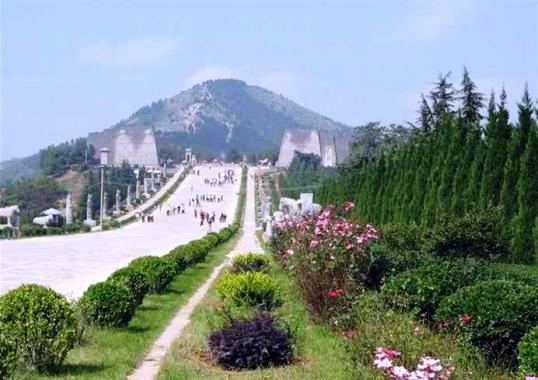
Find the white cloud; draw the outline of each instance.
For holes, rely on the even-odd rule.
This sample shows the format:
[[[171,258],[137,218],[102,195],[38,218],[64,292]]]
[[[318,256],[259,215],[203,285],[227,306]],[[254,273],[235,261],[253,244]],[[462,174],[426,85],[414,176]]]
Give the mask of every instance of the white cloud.
[[[420,0],[415,2],[412,10],[403,17],[402,22],[393,29],[390,34],[381,38],[382,42],[416,41],[421,42],[428,42],[436,40],[445,36],[451,32],[462,20],[466,15],[470,14],[471,2],[460,0]]]
[[[209,65],[201,68],[197,70],[185,79],[184,84],[185,87],[189,88],[204,81],[212,79],[220,79],[239,78],[239,71],[236,69],[224,66]]]
[[[77,53],[77,60],[82,63],[86,63],[117,66],[125,66],[129,67],[157,62],[163,59],[178,48],[178,42],[175,38],[154,36],[126,40],[113,43],[109,41],[103,41],[81,48]]]

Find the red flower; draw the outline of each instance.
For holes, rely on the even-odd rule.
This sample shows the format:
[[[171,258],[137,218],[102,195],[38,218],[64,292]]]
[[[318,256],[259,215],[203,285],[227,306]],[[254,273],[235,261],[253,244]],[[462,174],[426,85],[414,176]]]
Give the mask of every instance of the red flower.
[[[466,314],[464,315],[459,317],[460,322],[465,325],[465,324],[469,324],[472,320],[473,318],[470,316]]]
[[[340,295],[335,291],[329,291],[327,294],[328,297],[331,298],[336,298]]]

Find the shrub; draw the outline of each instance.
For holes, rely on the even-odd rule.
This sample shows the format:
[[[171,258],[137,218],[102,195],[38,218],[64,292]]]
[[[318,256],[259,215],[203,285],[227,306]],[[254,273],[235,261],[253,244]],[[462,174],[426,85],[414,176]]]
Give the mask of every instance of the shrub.
[[[213,248],[217,246],[219,244],[220,240],[216,233],[212,233],[208,234],[202,239],[205,240],[209,243],[211,248]]]
[[[223,300],[227,306],[234,307],[241,307],[246,306],[269,310],[279,305],[281,301],[277,294],[278,290],[277,285],[273,279],[266,274],[255,272],[245,272],[247,273],[228,274],[224,275],[217,284],[217,291],[219,295]]]
[[[169,260],[155,256],[142,256],[132,261],[129,265],[129,267],[140,271],[146,275],[149,281],[150,286],[149,291],[153,293],[163,292],[175,276],[175,268]]]
[[[15,348],[12,342],[8,338],[8,333],[0,330],[0,379],[7,379],[13,368],[16,360]]]
[[[519,367],[519,371],[522,376],[532,374],[538,377],[538,325],[530,330],[520,341],[518,345]]]
[[[273,318],[266,313],[250,320],[242,321],[233,320],[230,326],[211,333],[209,337],[209,346],[215,361],[224,368],[229,370],[252,369],[274,366],[282,366],[291,363],[293,358],[293,342],[291,334],[287,331],[277,326]]]
[[[47,227],[46,230],[46,234],[49,235],[57,235],[64,234],[65,232],[63,228],[59,227]]]
[[[16,356],[29,368],[44,372],[50,371],[62,363],[70,349],[74,346],[77,333],[77,320],[73,308],[65,298],[51,289],[39,285],[31,284],[21,286],[9,292],[0,299],[0,335],[7,338],[16,350]],[[0,356],[9,358],[9,348],[5,347]]]
[[[114,281],[107,281],[91,285],[84,293],[79,302],[79,308],[84,322],[89,325],[108,326],[126,326],[135,313],[136,305],[135,299],[127,287]]]
[[[21,235],[30,237],[35,236],[39,236],[46,235],[47,231],[43,226],[39,225],[32,224],[28,225],[24,224],[21,227]]]
[[[80,229],[82,233],[83,232],[86,233],[91,232],[91,227],[89,225],[83,224],[82,224]]]
[[[114,219],[112,219],[108,221],[103,223],[102,230],[106,231],[107,230],[120,228],[121,227],[121,223],[118,221]]]
[[[184,271],[191,263],[189,262],[189,258],[184,249],[184,246],[179,246],[163,257],[168,260],[174,268],[175,275],[177,275]]]
[[[485,263],[473,260],[457,260],[443,261],[439,260],[399,274],[389,280],[382,288],[382,294],[385,301],[389,306],[406,310],[414,310],[424,318],[431,320],[441,300],[464,286],[470,285],[487,278],[488,274]]]
[[[247,253],[236,256],[233,260],[232,265],[232,272],[264,272],[268,271],[270,264],[270,260],[266,255],[262,254],[251,253]]]
[[[521,283],[525,285],[530,285],[538,287],[538,271],[536,266],[515,264],[503,264],[495,264],[491,265],[490,269],[491,273],[491,277],[495,279],[503,279],[507,280]]]
[[[473,344],[483,349],[489,362],[496,362],[506,365],[514,365],[516,361],[516,345],[524,334],[538,323],[538,288],[503,280],[493,280],[480,283],[476,285],[462,288],[442,301],[437,311],[437,320],[446,322],[449,327],[458,331]]]
[[[109,281],[113,281],[118,283],[128,288],[135,301],[137,305],[141,304],[145,295],[149,292],[150,284],[148,277],[141,270],[131,267],[125,267],[116,271],[109,277]]]
[[[367,244],[377,238],[377,231],[370,225],[355,224],[346,218],[353,206],[349,201],[341,210],[330,206],[316,216],[306,216],[295,219],[286,219],[275,227],[274,240],[278,241],[274,246],[279,248],[278,256],[283,264],[296,275],[299,287],[308,309],[315,317],[342,325],[343,320],[333,321],[334,316],[344,316],[349,328],[353,323],[353,303],[364,288],[368,277],[370,257],[367,252]]]
[[[458,217],[451,215],[444,215],[440,220],[427,245],[427,249],[432,255],[445,258],[448,257],[464,257],[471,256],[489,259],[506,259],[509,251],[509,240],[505,234],[502,222],[502,215],[499,209],[493,208],[482,211],[475,211],[467,213],[462,217]]]

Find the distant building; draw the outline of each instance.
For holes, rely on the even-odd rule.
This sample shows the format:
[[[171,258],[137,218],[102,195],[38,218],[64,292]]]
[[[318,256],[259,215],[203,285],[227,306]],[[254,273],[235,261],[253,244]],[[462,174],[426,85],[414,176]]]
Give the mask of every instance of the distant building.
[[[314,154],[320,156],[322,165],[326,167],[333,167],[344,162],[348,158],[352,141],[351,135],[338,132],[334,132],[319,130],[293,129],[287,129],[284,133],[280,149],[279,157],[276,166],[281,167],[288,168],[293,160],[296,151],[305,154]]]
[[[101,132],[89,133],[87,142],[95,148],[94,155],[95,160],[100,160],[100,155],[103,150],[108,148],[108,164],[114,166],[119,166],[124,162],[135,165],[150,167],[159,167],[157,152],[156,141],[153,128],[143,129],[133,126],[116,129],[107,129]]]

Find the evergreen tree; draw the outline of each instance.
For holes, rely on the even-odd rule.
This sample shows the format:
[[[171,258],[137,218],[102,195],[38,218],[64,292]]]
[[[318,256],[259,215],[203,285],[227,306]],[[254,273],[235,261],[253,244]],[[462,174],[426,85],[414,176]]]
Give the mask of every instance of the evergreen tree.
[[[462,86],[460,98],[462,103],[461,110],[461,116],[465,122],[473,124],[478,124],[482,118],[480,111],[483,106],[484,99],[483,95],[476,91],[477,88],[475,84],[471,79],[468,72],[467,68],[464,67],[463,79],[461,84]]]
[[[506,163],[508,147],[511,138],[512,128],[509,122],[509,114],[506,105],[506,93],[504,87],[501,93],[498,111],[496,110],[493,91],[488,110],[488,120],[485,131],[485,135],[486,155],[484,163],[484,174],[482,178],[480,193],[480,206],[484,208],[490,205],[495,206],[499,205],[501,190],[503,185],[504,171]]]
[[[528,143],[527,143],[524,154],[521,160],[520,174],[517,187],[518,213],[514,221],[514,236],[511,244],[513,261],[519,263],[532,264],[535,259],[535,251],[533,234],[536,221],[538,202],[538,137],[536,127],[533,127],[529,133]]]
[[[503,206],[505,219],[507,221],[511,220],[513,216],[517,214],[518,209],[517,196],[517,182],[519,175],[520,161],[525,149],[533,121],[533,104],[528,92],[528,88],[526,85],[521,102],[518,105],[518,126],[515,130],[511,139],[507,159],[504,170],[504,179],[501,194],[501,202]]]
[[[426,99],[422,93],[421,96],[421,105],[420,105],[418,122],[420,130],[424,133],[426,133],[430,131],[432,127],[432,112],[430,107]]]
[[[432,118],[435,126],[438,127],[442,123],[445,118],[453,112],[453,105],[455,98],[455,91],[451,82],[449,82],[450,72],[444,75],[440,74],[438,80],[434,85],[434,89],[430,93],[430,98],[432,102]]]

